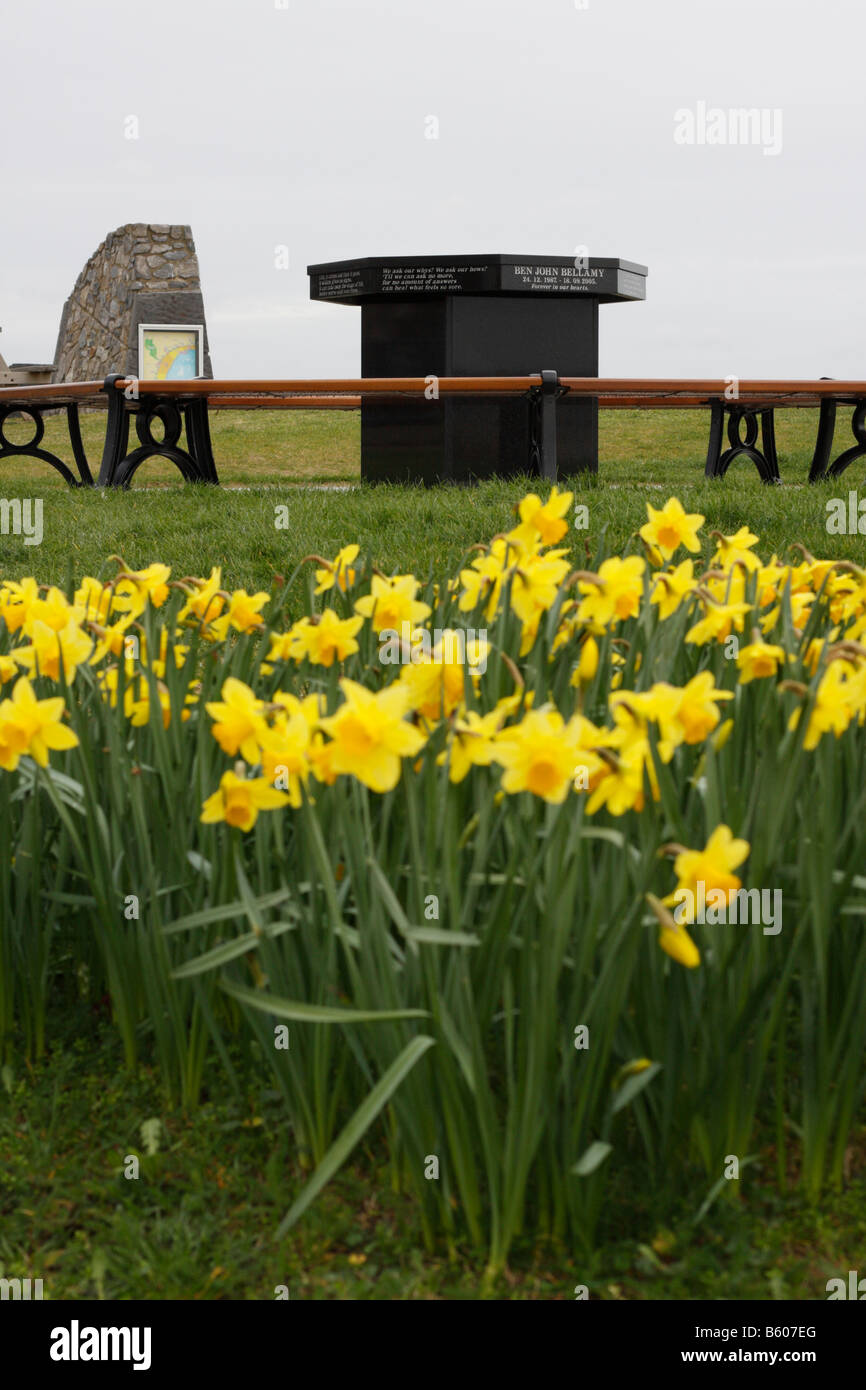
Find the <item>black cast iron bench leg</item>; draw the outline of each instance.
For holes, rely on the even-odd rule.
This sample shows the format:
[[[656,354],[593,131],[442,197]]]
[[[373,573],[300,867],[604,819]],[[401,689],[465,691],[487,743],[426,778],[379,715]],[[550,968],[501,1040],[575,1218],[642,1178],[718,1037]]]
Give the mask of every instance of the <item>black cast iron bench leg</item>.
[[[781,482],[775,435],[775,413],[773,407],[761,411],[761,433],[763,452],[767,465],[768,472],[763,481],[770,483],[776,483]]]
[[[119,374],[106,376],[102,389],[107,393],[108,407],[106,430],[103,453],[97,485],[101,487],[111,487],[116,485],[117,474],[127,450],[129,431],[129,416],[126,410],[125,395],[115,387],[114,383],[124,378]]]
[[[219,482],[213,453],[209,427],[208,402],[206,397],[196,397],[185,406],[185,423],[189,454],[196,466],[198,476],[198,480],[215,484]]]
[[[840,454],[832,463],[828,465],[833,439],[835,419],[835,406],[832,415],[828,411],[825,417],[823,402],[817,443],[810,476],[810,482],[839,476],[855,460],[866,457],[866,399],[858,399],[854,404],[851,426],[856,443]],[[822,471],[817,471],[820,466]]]
[[[116,375],[106,378],[104,388],[108,393],[108,420],[103,458],[99,479],[99,486],[128,488],[137,469],[146,458],[153,456],[166,458],[177,466],[185,481],[218,484],[218,476],[212,450],[206,397],[196,397],[179,408],[174,398],[148,394],[143,396],[134,392],[128,397],[113,384],[122,377]],[[135,427],[140,446],[128,453],[130,416],[135,416]],[[152,427],[158,419],[164,428],[163,439],[153,438]],[[185,425],[187,449],[180,448],[180,438]]]
[[[76,478],[65,462],[55,454],[41,447],[45,426],[43,408],[29,400],[20,404],[0,405],[0,460],[7,457],[20,456],[36,458],[51,465],[69,485],[74,487],[92,485],[92,477],[81,439],[77,404],[66,404],[65,410],[68,430],[73,456],[80,476]],[[5,435],[5,424],[10,415],[24,415],[31,420],[34,430],[32,438],[23,444],[17,444]]]
[[[73,455],[78,469],[82,485],[93,486],[93,479],[82,441],[78,408],[76,403],[66,405],[67,423]]]
[[[721,456],[721,449],[724,415],[724,408],[722,402],[718,400],[713,400],[710,405],[710,427],[707,454],[705,468],[705,477],[709,478],[719,476],[719,464]]]
[[[780,482],[775,436],[773,408],[738,404],[715,399],[711,404],[711,419],[705,473],[708,478],[723,477],[734,459],[743,454],[756,464],[762,483],[773,484]],[[729,446],[723,453],[721,449],[725,412],[728,416],[727,427]],[[760,416],[761,448],[757,448],[758,428],[758,416]],[[745,422],[745,438],[740,435],[741,422]]]
[[[828,397],[821,400],[819,415],[819,423],[815,447],[809,473],[809,482],[814,483],[825,476],[829,464],[835,431],[836,411],[836,402]]]

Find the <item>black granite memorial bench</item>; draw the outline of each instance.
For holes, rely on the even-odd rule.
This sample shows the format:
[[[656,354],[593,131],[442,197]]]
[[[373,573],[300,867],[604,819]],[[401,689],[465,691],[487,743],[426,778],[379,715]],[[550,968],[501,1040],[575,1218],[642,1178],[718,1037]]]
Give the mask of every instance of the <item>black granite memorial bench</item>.
[[[522,472],[552,481],[598,469],[597,454],[561,457],[558,447],[561,415],[571,402],[592,401],[601,409],[703,409],[709,412],[709,440],[704,469],[707,477],[723,477],[734,460],[742,456],[754,463],[764,483],[780,482],[774,423],[775,409],[808,408],[818,411],[818,428],[808,481],[837,476],[866,452],[866,382],[822,380],[741,380],[733,392],[731,383],[718,380],[569,377],[548,370],[521,376],[398,377],[302,380],[196,380],[145,382],[113,374],[103,382],[0,387],[0,460],[19,454],[49,463],[72,486],[128,487],[143,461],[152,455],[172,461],[187,481],[217,484],[218,476],[211,443],[208,413],[213,410],[358,409],[375,400],[377,411],[422,402],[433,412],[447,400],[514,401],[527,412],[526,449],[518,467],[503,468],[503,474]],[[92,469],[82,443],[79,409],[106,412],[105,440],[98,470]],[[65,415],[71,458],[67,461],[43,447],[46,414]],[[854,443],[833,457],[837,408],[850,408]],[[7,436],[7,422],[14,417],[30,418],[33,436],[20,443]],[[477,477],[469,465],[463,473],[452,473],[440,481],[469,482]],[[134,424],[138,443],[130,450],[130,425]]]

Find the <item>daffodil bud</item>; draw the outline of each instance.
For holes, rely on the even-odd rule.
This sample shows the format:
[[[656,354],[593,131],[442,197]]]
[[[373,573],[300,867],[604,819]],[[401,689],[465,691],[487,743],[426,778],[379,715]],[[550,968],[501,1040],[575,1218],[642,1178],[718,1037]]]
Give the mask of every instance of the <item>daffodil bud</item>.
[[[598,645],[592,636],[588,636],[581,645],[577,673],[580,684],[585,685],[590,683],[597,673],[599,657]]]

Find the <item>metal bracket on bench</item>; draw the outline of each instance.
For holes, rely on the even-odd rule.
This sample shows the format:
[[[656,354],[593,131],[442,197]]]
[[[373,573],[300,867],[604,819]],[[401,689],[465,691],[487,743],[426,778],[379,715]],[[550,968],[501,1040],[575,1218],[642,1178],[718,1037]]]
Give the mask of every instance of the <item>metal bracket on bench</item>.
[[[128,488],[135,473],[146,458],[153,456],[166,458],[176,465],[187,482],[219,483],[211,445],[206,397],[194,397],[179,407],[174,398],[148,394],[144,396],[134,394],[128,399],[114,384],[123,376],[113,375],[105,378],[104,389],[109,393],[109,417],[99,485]],[[127,453],[130,414],[134,414],[139,447]],[[164,431],[162,440],[153,436],[153,425],[160,420]],[[185,425],[187,449],[178,446]]]
[[[707,478],[724,476],[733,460],[743,454],[755,463],[762,481],[769,484],[781,482],[775,440],[773,407],[763,408],[759,405],[748,405],[716,399],[711,402],[711,420],[705,474]],[[728,415],[727,431],[729,447],[721,453],[722,435],[726,411]],[[761,428],[761,449],[757,447],[759,415]],[[741,433],[741,424],[745,420],[745,438]]]
[[[129,431],[129,417],[126,411],[124,394],[114,387],[117,381],[124,379],[122,374],[112,374],[105,377],[103,388],[107,396],[108,404],[107,422],[103,453],[97,485],[103,487],[116,485],[116,476],[121,461],[126,453]]]
[[[817,439],[808,481],[813,483],[825,478],[836,477],[858,458],[866,457],[866,399],[860,398],[853,403],[851,426],[856,444],[846,450],[830,463],[835,431],[837,401],[825,396],[821,401]]]
[[[541,387],[533,387],[530,392],[530,439],[529,472],[552,482],[556,481],[558,476],[557,461],[557,423],[556,406],[558,398],[564,392],[559,383],[558,372],[551,370],[541,370]]]
[[[0,459],[17,455],[33,457],[48,463],[73,487],[91,485],[93,480],[82,442],[77,403],[71,402],[66,404],[65,409],[72,453],[79,473],[79,478],[75,477],[67,465],[56,455],[41,447],[45,425],[42,407],[31,400],[20,404],[0,405]],[[33,425],[33,435],[29,441],[18,445],[5,434],[6,421],[13,415],[22,415],[29,418]]]

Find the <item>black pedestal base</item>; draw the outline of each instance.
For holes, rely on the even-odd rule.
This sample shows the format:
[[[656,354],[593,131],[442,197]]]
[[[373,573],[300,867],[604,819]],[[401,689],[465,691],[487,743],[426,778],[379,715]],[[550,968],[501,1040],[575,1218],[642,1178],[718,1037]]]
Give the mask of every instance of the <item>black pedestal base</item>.
[[[547,459],[543,445],[543,398],[540,391],[536,396],[482,400],[457,398],[423,401],[408,400],[387,404],[371,399],[362,403],[361,474],[363,481],[433,484],[450,482],[467,484],[494,477],[541,476],[550,479],[598,469],[598,415],[596,402],[559,397],[556,407],[556,469],[552,472],[549,461],[550,430],[547,434]]]
[[[596,376],[598,359],[598,302],[527,295],[513,298],[457,295],[415,301],[362,305],[362,376],[367,377],[419,376],[428,380],[428,398],[388,400],[362,396],[362,478],[366,481],[434,484],[444,482],[468,483],[488,478],[550,472],[540,464],[540,401],[533,396],[438,397],[438,377],[531,375],[551,366],[561,375]],[[597,470],[597,406],[594,401],[561,397],[557,406],[557,463],[559,475]]]

